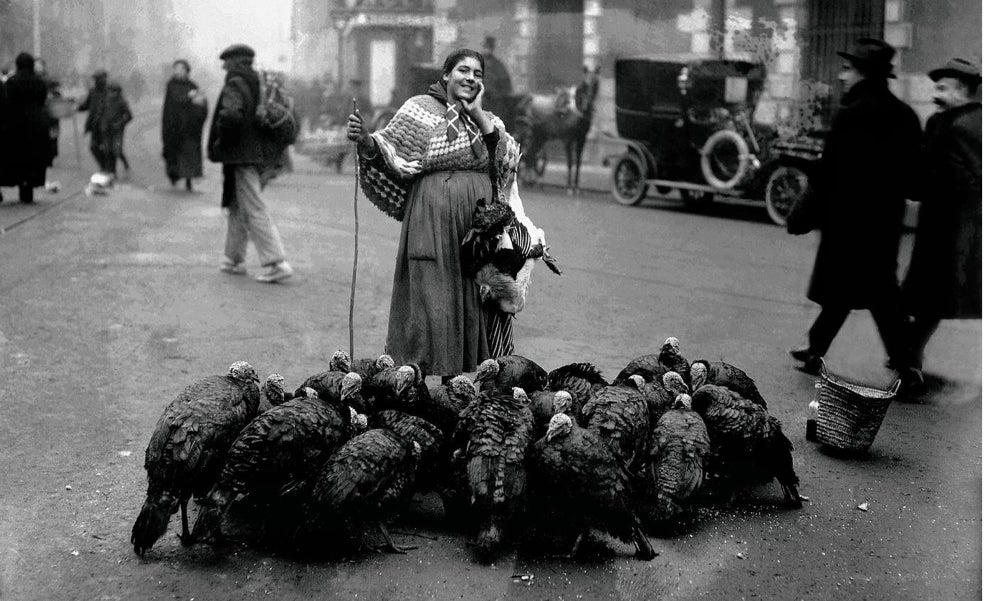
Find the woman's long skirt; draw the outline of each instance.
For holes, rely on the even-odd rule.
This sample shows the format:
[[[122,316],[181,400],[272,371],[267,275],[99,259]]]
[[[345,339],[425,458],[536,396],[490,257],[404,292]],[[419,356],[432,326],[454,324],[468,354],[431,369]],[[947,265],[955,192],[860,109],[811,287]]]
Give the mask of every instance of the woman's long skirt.
[[[463,277],[460,256],[460,243],[470,229],[477,200],[493,198],[488,173],[475,171],[445,171],[422,175],[411,189],[403,221],[394,277],[386,350],[398,364],[417,363],[425,373],[436,375],[453,375],[474,370],[483,360],[512,352],[512,316],[495,309],[482,307],[474,279]]]

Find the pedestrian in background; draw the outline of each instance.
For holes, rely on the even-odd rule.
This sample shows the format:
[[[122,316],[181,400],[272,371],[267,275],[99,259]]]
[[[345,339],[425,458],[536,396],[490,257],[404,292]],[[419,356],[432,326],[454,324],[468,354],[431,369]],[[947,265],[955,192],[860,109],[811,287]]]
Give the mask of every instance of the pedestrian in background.
[[[78,110],[87,112],[84,128],[84,134],[89,134],[90,138],[89,145],[90,150],[99,167],[100,172],[109,172],[109,165],[105,151],[106,146],[103,139],[100,125],[102,118],[105,101],[107,94],[107,83],[108,75],[105,70],[100,69],[95,71],[92,77],[93,84],[86,97],[78,107]]]
[[[48,167],[52,167],[54,159],[59,155],[60,118],[54,112],[56,104],[61,100],[62,96],[60,89],[60,83],[49,75],[45,61],[40,58],[35,58],[35,71],[45,84],[47,89],[46,106],[46,112],[48,123],[49,145],[49,156]]]
[[[510,120],[512,111],[510,105],[513,92],[511,79],[507,67],[495,54],[496,38],[492,36],[486,36],[483,43],[483,58],[485,62],[484,82],[487,90],[483,103],[487,110],[499,116],[504,120],[508,130],[511,125]]]
[[[890,92],[887,79],[894,78],[892,60],[895,50],[881,39],[860,38],[851,52],[837,52],[845,60],[838,77],[844,87],[840,110],[835,115],[815,178],[811,178],[812,194],[791,213],[786,229],[798,235],[818,228],[820,240],[807,297],[822,308],[809,332],[809,345],[789,353],[803,364],[803,370],[816,375],[821,361],[852,309],[870,309],[893,367],[899,371],[905,390],[922,383],[904,339],[900,292],[896,272],[906,199],[913,195],[918,164],[921,125],[914,111]]]
[[[246,273],[245,261],[248,241],[253,240],[261,263],[267,270],[256,277],[257,281],[272,283],[288,279],[294,273],[286,259],[281,237],[260,194],[260,172],[267,165],[279,158],[281,151],[276,142],[261,132],[255,116],[259,95],[259,75],[252,67],[255,52],[248,45],[236,44],[225,49],[220,56],[227,74],[213,117],[208,140],[208,156],[211,161],[223,163],[223,182],[222,205],[228,209],[225,260],[219,270],[229,274],[242,275]]]
[[[202,178],[202,134],[208,111],[206,96],[200,92],[197,84],[189,78],[190,66],[187,61],[180,59],[173,62],[173,74],[166,87],[162,118],[163,157],[167,176],[173,187],[179,180],[184,179],[186,190],[190,192],[193,188],[192,178]]]
[[[35,71],[34,58],[29,53],[21,53],[15,58],[16,72],[3,85],[5,89],[3,108],[0,118],[0,145],[2,149],[0,153],[0,186],[18,187],[20,202],[31,204],[34,200],[34,188],[44,186],[46,169],[49,164],[50,152],[48,115],[46,110],[47,86]]]
[[[982,306],[982,213],[981,158],[982,136],[982,103],[973,100],[981,83],[981,73],[977,67],[965,60],[955,58],[928,73],[934,84],[933,100],[939,110],[927,121],[921,163],[923,171],[922,185],[915,199],[920,202],[919,219],[912,258],[903,287],[904,308],[909,318],[908,329],[917,367],[921,369],[925,347],[942,319],[980,319]]]
[[[133,119],[129,105],[124,96],[121,84],[115,81],[107,83],[107,93],[101,119],[98,125],[104,145],[103,151],[107,167],[103,170],[116,177],[117,173],[116,166],[118,160],[123,163],[127,176],[131,168],[124,152],[124,138],[126,125]]]
[[[428,373],[447,377],[474,370],[481,361],[513,352],[512,316],[481,304],[475,280],[464,273],[461,258],[461,242],[472,227],[474,212],[479,201],[497,201],[515,167],[519,149],[498,117],[483,109],[483,56],[474,50],[463,49],[452,53],[444,61],[442,78],[430,86],[426,94],[409,98],[384,129],[369,135],[359,111],[348,117],[348,138],[357,142],[363,187],[372,202],[402,222],[392,292],[386,350],[399,363],[417,363]]]

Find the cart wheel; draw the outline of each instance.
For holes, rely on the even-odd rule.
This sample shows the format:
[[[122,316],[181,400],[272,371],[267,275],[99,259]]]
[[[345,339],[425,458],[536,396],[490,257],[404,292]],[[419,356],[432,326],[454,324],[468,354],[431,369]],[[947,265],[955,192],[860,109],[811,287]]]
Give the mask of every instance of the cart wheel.
[[[730,190],[740,183],[748,173],[752,162],[749,146],[743,137],[735,131],[724,129],[716,132],[709,137],[701,150],[701,169],[706,181],[712,186],[719,189]]]
[[[782,226],[786,225],[788,215],[797,201],[807,193],[809,185],[808,175],[799,166],[779,166],[770,176],[765,189],[765,204],[769,216],[775,224]]]
[[[629,153],[618,158],[612,170],[612,194],[618,203],[629,206],[636,205],[646,196],[648,186],[645,182],[647,172],[641,158],[634,154]]]
[[[712,192],[684,189],[680,189],[680,195],[683,200],[689,204],[706,204],[713,200],[714,196]]]

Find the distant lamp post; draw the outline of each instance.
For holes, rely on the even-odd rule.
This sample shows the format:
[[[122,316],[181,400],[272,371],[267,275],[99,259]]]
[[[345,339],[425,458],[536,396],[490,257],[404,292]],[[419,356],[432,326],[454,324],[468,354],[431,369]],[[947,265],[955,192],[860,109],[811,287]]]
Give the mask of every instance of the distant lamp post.
[[[337,84],[340,91],[343,87],[343,81],[344,58],[343,53],[345,33],[353,16],[349,11],[332,11],[331,18],[333,27],[337,34]]]

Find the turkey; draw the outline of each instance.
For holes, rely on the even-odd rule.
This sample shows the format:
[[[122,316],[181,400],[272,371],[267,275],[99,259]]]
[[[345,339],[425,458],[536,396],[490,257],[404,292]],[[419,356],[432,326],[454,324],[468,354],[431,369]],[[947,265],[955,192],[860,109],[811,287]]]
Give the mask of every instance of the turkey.
[[[314,484],[305,512],[309,523],[307,528],[315,534],[338,534],[348,537],[361,534],[366,524],[376,524],[385,540],[385,549],[401,554],[412,548],[396,546],[384,524],[404,511],[412,496],[422,446],[388,429],[371,429],[348,441],[323,464]]]
[[[527,451],[532,441],[533,418],[529,405],[529,398],[523,389],[517,387],[508,395],[492,392],[485,393],[463,410],[452,443],[457,466],[467,475],[471,517],[478,526],[477,547],[480,558],[486,561],[494,559],[503,540],[503,529],[520,512],[524,505],[527,478],[525,462]],[[452,474],[452,481],[462,478]]]
[[[546,435],[534,444],[529,461],[531,503],[535,505],[533,513],[553,526],[568,529],[577,535],[570,556],[575,557],[583,539],[590,529],[598,529],[636,547],[635,557],[644,560],[652,560],[657,555],[641,528],[641,522],[635,511],[631,478],[607,444],[589,430],[577,426],[568,415],[560,413],[551,418]]]
[[[724,387],[755,403],[764,409],[767,409],[767,403],[760,393],[754,381],[741,369],[723,361],[711,362],[704,360],[697,360],[691,366],[691,379],[692,389],[696,390],[704,384],[712,384]]]
[[[681,394],[676,398],[673,406],[660,418],[651,434],[649,458],[643,480],[645,484],[641,488],[643,499],[640,504],[646,508],[644,518],[650,526],[660,529],[668,528],[683,514],[690,510],[690,501],[703,484],[706,462],[710,454],[710,442],[707,429],[701,417],[691,409],[691,395]]]
[[[384,410],[368,416],[368,427],[389,429],[409,441],[415,441],[421,446],[421,453],[416,487],[418,491],[427,492],[438,489],[447,473],[447,438],[437,425],[421,417],[397,410]]]
[[[598,390],[608,385],[598,368],[590,363],[572,363],[555,369],[548,374],[546,389],[553,391],[567,391],[571,395],[574,409],[572,415],[576,419],[584,405],[591,401]]]
[[[365,381],[381,371],[388,368],[395,367],[395,363],[392,357],[386,353],[374,359],[370,358],[365,358],[359,359],[352,363],[350,370],[358,373]]]
[[[258,413],[262,413],[277,405],[282,404],[285,400],[285,393],[283,388],[284,380],[283,376],[276,374],[270,374],[264,382],[260,389],[261,397]]]
[[[609,386],[599,390],[595,398],[583,408],[583,418],[586,428],[608,444],[615,455],[622,460],[622,465],[633,474],[641,467],[645,458],[650,428],[648,404],[639,388],[642,377],[634,374],[626,384]]]
[[[641,375],[647,382],[651,382],[669,371],[675,371],[681,375],[685,382],[689,382],[689,364],[679,353],[679,340],[674,337],[668,337],[658,353],[640,356],[630,362],[615,378],[614,383],[619,384],[624,382],[632,375]]]
[[[532,398],[530,407],[534,418],[534,438],[538,439],[545,435],[550,420],[556,413],[565,413],[571,416],[576,421],[580,415],[575,408],[572,395],[565,390],[555,392],[551,391],[542,391],[535,393]]]
[[[366,405],[361,393],[365,386],[361,376],[354,372],[326,371],[314,375],[305,380],[303,384],[296,389],[292,396],[302,396],[304,388],[312,388],[321,399],[329,401],[339,401],[343,399],[360,413],[366,413]]]
[[[317,468],[359,428],[359,416],[348,404],[345,394],[338,400],[322,400],[312,388],[304,388],[300,394],[253,419],[239,434],[231,446],[221,473],[196,521],[193,531],[193,540],[209,542],[221,538],[221,521],[231,505],[240,497],[246,497],[253,507],[280,506],[282,515],[292,513],[290,499],[303,496],[304,487],[316,473]],[[357,387],[347,394],[358,393]]]
[[[506,355],[495,359],[489,359],[482,362],[479,366],[476,374],[475,383],[481,391],[495,391],[504,395],[512,394],[512,388],[517,387],[523,388],[528,394],[537,391],[543,390],[547,382],[547,372],[540,366],[530,359],[517,355]]]
[[[799,482],[793,467],[792,456],[792,444],[782,431],[780,422],[760,406],[723,387],[706,384],[696,390],[692,396],[692,408],[703,418],[711,440],[711,456],[707,471],[721,477],[729,489],[766,483],[775,478],[779,481],[786,501],[792,506],[801,508],[802,504],[797,488]]]
[[[533,267],[537,258],[543,258],[546,265],[556,274],[562,273],[545,246],[543,230],[534,226],[523,212],[516,186],[511,187],[510,203],[478,201],[473,216],[472,227],[461,242],[461,262],[466,275],[473,277],[478,287],[480,302],[494,304],[505,313],[515,314],[523,309]]]
[[[405,409],[406,405],[412,403],[416,396],[416,391],[417,382],[423,379],[419,369],[416,365],[404,365],[397,367],[388,367],[371,376],[363,385],[362,394],[367,414],[386,409]]]
[[[667,410],[672,406],[675,399],[679,394],[687,394],[690,390],[680,374],[674,371],[667,371],[662,377],[650,382],[645,382],[642,376],[637,374],[630,377],[628,381],[633,383],[639,389],[648,404],[650,425],[654,425]]]
[[[145,453],[145,467],[148,478],[147,497],[133,526],[131,540],[135,552],[142,556],[164,534],[171,515],[180,508],[182,523],[181,541],[187,545],[192,541],[188,530],[187,503],[192,494],[203,495],[210,489],[222,468],[229,447],[242,428],[256,415],[260,400],[256,373],[248,363],[239,360],[231,365],[227,375],[206,377],[185,388],[165,409],[156,426]]]
[[[426,419],[440,428],[446,437],[450,438],[453,434],[461,411],[477,398],[473,382],[466,375],[459,375],[454,377],[446,384],[435,387],[429,390],[425,398],[417,400],[409,410],[412,413]]]

